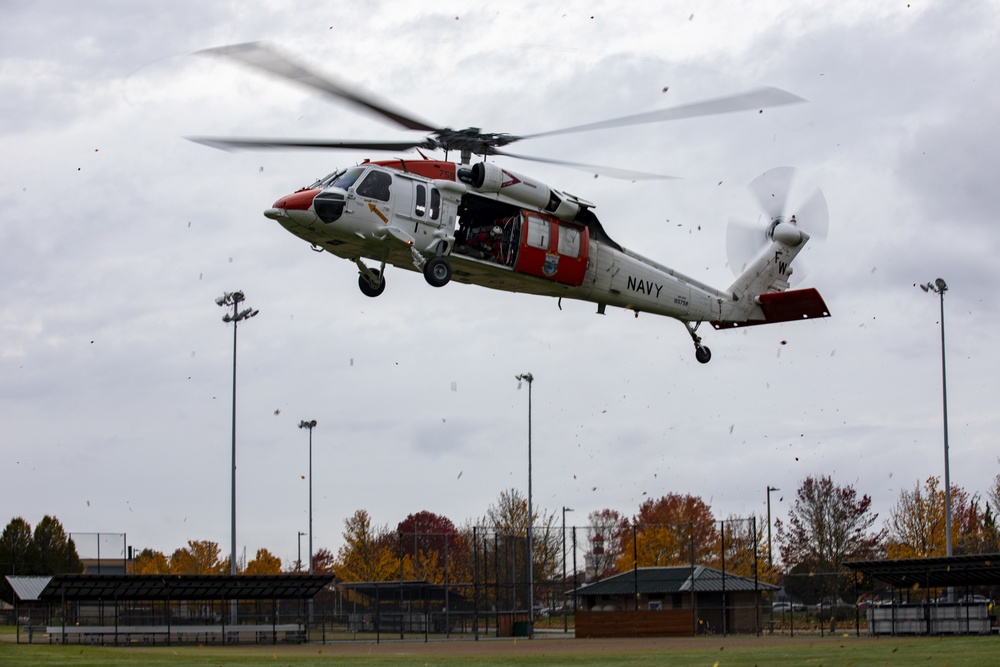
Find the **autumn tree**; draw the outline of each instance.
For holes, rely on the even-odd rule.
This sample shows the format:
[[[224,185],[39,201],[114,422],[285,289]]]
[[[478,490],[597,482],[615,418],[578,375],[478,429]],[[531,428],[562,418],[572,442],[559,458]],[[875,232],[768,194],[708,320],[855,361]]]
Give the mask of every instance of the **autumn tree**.
[[[336,559],[333,553],[328,548],[321,548],[314,552],[312,559],[313,567],[313,572],[317,574],[334,573],[334,564]]]
[[[830,477],[807,477],[799,488],[788,518],[787,527],[780,519],[776,520],[776,540],[780,546],[783,563],[789,568],[799,565],[806,565],[814,572],[836,572],[842,563],[849,560],[872,558],[878,554],[883,538],[883,531],[872,529],[878,516],[871,509],[871,497],[866,495],[860,497],[852,486],[836,486]]]
[[[244,574],[253,575],[281,574],[281,559],[270,553],[265,547],[257,550],[255,558],[249,562],[247,564]]]
[[[1000,474],[997,474],[993,480],[992,485],[988,491],[987,496],[988,502],[994,516],[1000,515]]]
[[[146,548],[141,551],[132,561],[132,574],[170,574],[170,567],[167,558],[162,552]]]
[[[723,529],[721,550],[725,558],[725,570],[744,577],[755,578],[755,567],[758,580],[770,583],[776,583],[778,579],[778,568],[769,564],[766,532],[760,530],[761,525],[766,527],[766,519],[759,517],[738,517],[731,515],[723,523]]]
[[[931,475],[922,485],[916,484],[913,489],[902,491],[896,504],[891,511],[888,525],[887,554],[890,558],[938,557],[945,556],[947,551],[945,490],[939,486],[940,478]],[[952,512],[952,539],[954,555],[986,553],[996,552],[997,547],[994,514],[988,502],[982,507],[977,495],[970,496],[962,487],[952,486],[950,496]]]
[[[585,558],[588,578],[601,579],[617,573],[616,564],[618,560],[622,555],[622,543],[619,537],[629,526],[628,518],[616,510],[608,508],[591,512],[588,516],[588,525],[586,531],[586,543]]]
[[[523,590],[520,594],[512,587],[528,581],[528,546],[527,542],[528,510],[526,497],[514,488],[500,492],[496,503],[490,505],[481,524],[494,533],[497,547],[494,551],[501,550],[506,561],[504,575],[509,577],[512,595],[524,595]],[[533,525],[531,550],[532,554],[531,567],[535,584],[551,579],[561,564],[561,538],[556,529],[555,512],[547,513],[532,507]],[[494,558],[501,557],[495,552]],[[536,594],[539,589],[536,585]]]
[[[397,542],[385,527],[373,527],[368,511],[359,509],[350,518],[345,519],[344,544],[339,550],[333,567],[336,575],[344,582],[364,582],[385,581],[399,578],[399,562]]]
[[[195,574],[199,575],[214,574],[228,574],[230,571],[228,563],[228,559],[224,561],[220,560],[221,547],[215,542],[189,540],[187,548],[180,548],[174,551],[169,560],[170,573],[175,574]]]
[[[699,497],[684,494],[670,493],[658,499],[649,499],[642,504],[638,514],[633,517],[632,525],[620,531],[618,537],[621,553],[616,565],[621,573],[634,567],[665,566],[689,564],[714,564],[718,557],[718,526],[708,505]]]
[[[500,534],[525,536],[528,523],[527,499],[516,489],[512,488],[508,490],[501,491],[496,503],[489,506],[484,520],[482,524]]]
[[[447,517],[424,510],[410,515],[397,525],[396,533],[399,540],[399,550],[403,558],[404,578],[427,581],[438,584],[453,581],[471,580],[471,563],[470,544]]]

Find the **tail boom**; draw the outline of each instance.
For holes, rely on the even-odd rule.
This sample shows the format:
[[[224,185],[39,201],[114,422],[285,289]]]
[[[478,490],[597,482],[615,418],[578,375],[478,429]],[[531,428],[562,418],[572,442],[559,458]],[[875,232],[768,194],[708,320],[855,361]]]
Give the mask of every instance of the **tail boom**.
[[[724,329],[828,317],[830,313],[822,297],[815,288],[805,289],[761,294],[755,299],[759,307],[759,313],[757,317],[752,316],[743,321],[728,320],[710,322],[715,329]]]

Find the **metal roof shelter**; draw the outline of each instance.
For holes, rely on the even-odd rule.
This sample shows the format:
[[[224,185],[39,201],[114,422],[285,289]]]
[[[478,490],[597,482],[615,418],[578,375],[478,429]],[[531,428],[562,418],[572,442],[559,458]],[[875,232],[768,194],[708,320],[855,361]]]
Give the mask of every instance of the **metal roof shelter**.
[[[334,579],[334,575],[183,575],[101,575],[66,574],[47,577],[6,577],[19,599],[46,602],[136,600],[158,601],[169,600],[249,600],[304,599],[313,597]],[[34,597],[22,597],[22,591],[30,595],[34,589]]]
[[[695,566],[642,567],[635,570],[615,575],[589,585],[584,585],[570,592],[579,596],[617,596],[637,593],[646,595],[697,592],[722,592],[779,590],[777,586],[699,565]]]
[[[15,604],[28,608],[46,606],[44,618],[53,618],[53,610],[60,610],[61,625],[28,626],[29,642],[34,633],[48,634],[49,641],[126,642],[141,641],[145,643],[184,641],[244,641],[243,636],[257,640],[265,634],[275,643],[281,633],[287,640],[304,637],[308,629],[301,622],[278,624],[277,619],[282,613],[278,603],[288,600],[300,602],[311,599],[334,580],[333,574],[231,575],[109,575],[64,574],[49,576],[6,576],[15,594]],[[226,623],[225,604],[230,603],[235,610],[238,602],[243,609],[238,624]],[[247,608],[248,601],[257,607]],[[257,620],[247,624],[247,618]],[[291,616],[286,609],[284,618]]]
[[[845,562],[844,566],[889,584],[896,588],[908,588],[916,586],[924,588],[936,588],[987,585],[991,586],[1000,585],[1000,554],[987,554],[929,558],[895,559]]]

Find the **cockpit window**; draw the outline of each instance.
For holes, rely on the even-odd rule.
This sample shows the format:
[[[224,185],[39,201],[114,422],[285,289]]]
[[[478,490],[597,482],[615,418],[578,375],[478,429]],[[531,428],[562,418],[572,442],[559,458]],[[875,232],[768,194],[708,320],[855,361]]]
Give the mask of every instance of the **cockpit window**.
[[[346,170],[342,168],[333,172],[322,178],[318,179],[311,184],[307,189],[325,188],[329,186],[336,178],[343,174]]]
[[[354,167],[338,173],[336,178],[330,183],[329,187],[337,187],[346,190],[355,184],[360,177],[365,172],[365,167]]]
[[[374,170],[369,173],[358,187],[356,191],[358,196],[383,201],[389,201],[390,195],[391,175],[382,171]]]

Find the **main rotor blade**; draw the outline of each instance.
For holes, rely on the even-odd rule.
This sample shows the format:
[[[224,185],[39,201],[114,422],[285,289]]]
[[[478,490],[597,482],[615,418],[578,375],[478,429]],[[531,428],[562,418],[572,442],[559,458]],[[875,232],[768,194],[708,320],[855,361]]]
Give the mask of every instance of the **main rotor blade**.
[[[629,170],[613,167],[596,165],[516,154],[494,149],[493,154],[528,161],[565,166],[583,171],[626,180],[672,180],[679,177]]]
[[[407,112],[396,110],[386,103],[377,100],[373,97],[339,84],[328,77],[318,74],[295,62],[260,42],[252,42],[208,49],[198,52],[213,55],[226,56],[247,65],[325,93],[336,98],[351,102],[386,118],[408,129],[430,132],[438,130],[437,126],[414,117]]]
[[[223,150],[300,149],[349,149],[395,151],[403,151],[417,147],[424,146],[425,141],[407,141],[401,142],[314,140],[251,138],[186,137],[188,140],[211,147]]]
[[[643,124],[698,117],[708,116],[805,102],[804,99],[781,89],[770,87],[764,87],[743,93],[619,118],[528,135],[519,136],[518,139],[525,139]]]
[[[764,212],[773,220],[784,215],[791,185],[796,173],[796,168],[786,166],[773,168],[755,178],[748,186]]]

